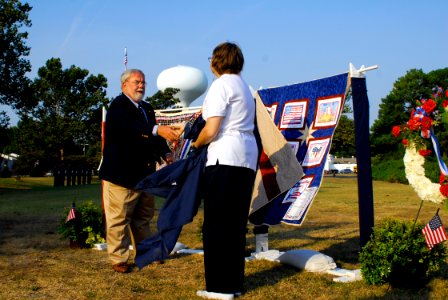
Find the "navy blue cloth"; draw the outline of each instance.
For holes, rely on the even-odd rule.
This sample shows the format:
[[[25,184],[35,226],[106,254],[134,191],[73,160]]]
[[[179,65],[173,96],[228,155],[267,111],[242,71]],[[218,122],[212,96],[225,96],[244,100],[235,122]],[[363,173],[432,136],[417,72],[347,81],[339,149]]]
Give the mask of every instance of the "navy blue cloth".
[[[197,213],[201,200],[201,178],[203,174],[207,157],[207,147],[203,147],[190,153],[187,158],[173,163],[150,175],[138,183],[135,189],[157,196],[167,198],[160,212],[157,223],[158,232],[154,235],[144,240],[137,244],[137,250],[135,259],[135,263],[140,269],[152,262],[162,260],[168,258],[176,243],[184,225],[191,222]],[[184,133],[186,138],[196,139],[205,122],[200,116],[189,131]]]

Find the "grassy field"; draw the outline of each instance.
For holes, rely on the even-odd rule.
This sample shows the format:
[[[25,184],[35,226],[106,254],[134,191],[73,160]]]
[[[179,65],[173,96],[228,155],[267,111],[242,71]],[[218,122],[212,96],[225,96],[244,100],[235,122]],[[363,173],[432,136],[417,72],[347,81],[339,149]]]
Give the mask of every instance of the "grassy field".
[[[196,289],[204,289],[203,263],[201,254],[175,254],[162,265],[151,265],[141,270],[126,274],[115,273],[109,264],[106,252],[91,249],[75,250],[68,248],[68,241],[61,240],[57,232],[58,223],[65,208],[71,205],[72,201],[92,200],[100,205],[101,200],[101,184],[95,179],[91,185],[52,188],[53,178],[25,178],[20,179],[0,179],[0,299],[201,299],[195,296]],[[331,256],[340,268],[358,269],[359,233],[357,179],[349,175],[334,177],[325,177],[321,188],[308,214],[303,226],[298,227],[279,225],[271,227],[269,237],[269,248],[283,251],[298,249],[312,249]],[[426,288],[417,291],[393,289],[387,285],[371,286],[362,281],[347,283],[335,283],[332,275],[304,272],[291,266],[263,260],[254,260],[246,264],[246,292],[239,300],[258,299],[446,299],[448,292],[448,266],[444,267],[440,275],[432,280]],[[375,224],[388,217],[410,220],[416,217],[420,202],[412,188],[406,185],[374,181],[374,196]],[[192,249],[202,249],[202,242],[197,238],[202,216],[201,210],[192,223],[185,226],[179,240]],[[425,201],[418,221],[425,224],[434,214],[439,206]],[[255,250],[254,237],[250,230],[248,234],[247,251],[248,255]],[[448,211],[443,207],[439,214],[443,221],[448,222]]]

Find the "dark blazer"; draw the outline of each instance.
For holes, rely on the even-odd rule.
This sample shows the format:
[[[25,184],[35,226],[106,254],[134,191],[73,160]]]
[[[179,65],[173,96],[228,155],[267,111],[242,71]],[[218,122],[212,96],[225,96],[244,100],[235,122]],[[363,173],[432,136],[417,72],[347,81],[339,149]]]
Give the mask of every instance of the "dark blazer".
[[[153,128],[156,123],[155,114],[152,107],[149,103],[142,101],[141,105],[146,114],[147,119],[126,95],[121,94],[112,101],[107,111],[105,129],[103,159],[98,176],[102,179],[127,188],[132,188],[141,180],[155,171],[155,164],[170,151],[165,140],[160,137],[151,135]]]

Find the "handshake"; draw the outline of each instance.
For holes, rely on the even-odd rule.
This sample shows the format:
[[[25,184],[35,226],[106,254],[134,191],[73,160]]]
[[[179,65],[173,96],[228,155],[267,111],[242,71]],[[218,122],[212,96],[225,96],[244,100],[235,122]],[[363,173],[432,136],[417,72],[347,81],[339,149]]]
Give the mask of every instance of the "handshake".
[[[173,124],[171,125],[159,125],[157,130],[157,134],[162,137],[168,141],[172,143],[176,142],[184,131],[185,125],[183,124]]]

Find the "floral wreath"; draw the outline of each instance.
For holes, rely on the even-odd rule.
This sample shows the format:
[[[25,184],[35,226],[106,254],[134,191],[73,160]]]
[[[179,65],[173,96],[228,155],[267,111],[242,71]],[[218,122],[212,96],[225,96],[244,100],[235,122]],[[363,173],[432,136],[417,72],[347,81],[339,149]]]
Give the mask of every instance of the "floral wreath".
[[[406,147],[404,159],[406,178],[422,200],[426,200],[438,203],[443,203],[448,197],[448,170],[441,156],[439,144],[434,134],[433,128],[443,123],[448,123],[448,89],[444,91],[443,88],[436,86],[433,90],[433,99],[421,99],[416,101],[416,105],[411,113],[410,118],[406,124],[393,126],[391,134],[395,137],[402,137],[402,142]],[[425,175],[424,165],[425,157],[431,155],[434,150],[438,161],[440,172],[439,184],[432,183]],[[431,143],[433,151],[429,149]]]

